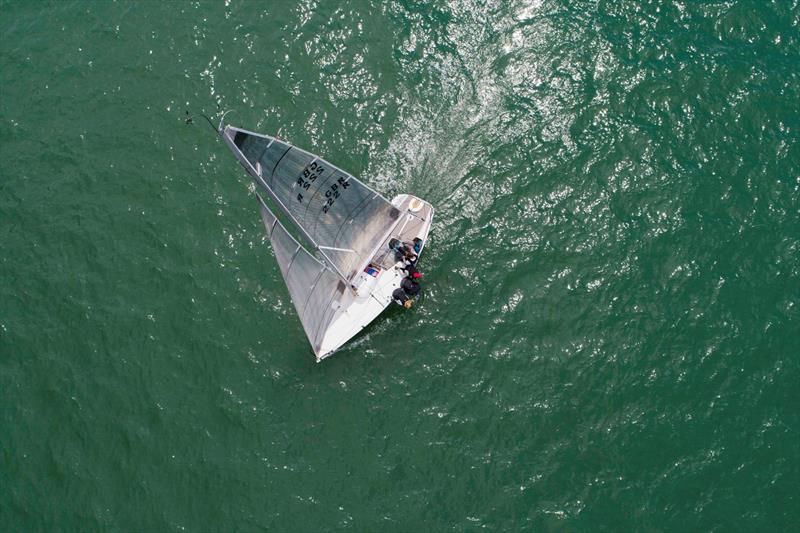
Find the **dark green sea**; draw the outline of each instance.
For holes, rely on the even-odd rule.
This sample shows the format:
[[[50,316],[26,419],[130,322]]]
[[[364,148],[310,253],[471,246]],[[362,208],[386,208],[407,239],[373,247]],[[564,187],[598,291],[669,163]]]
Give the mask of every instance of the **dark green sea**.
[[[360,531],[796,531],[800,524],[800,7],[797,0],[576,0],[462,1],[408,0],[155,2],[0,1],[0,531]],[[184,125],[185,110],[217,116],[227,109],[229,123],[284,138],[351,172],[388,197],[409,191],[433,203],[437,213],[420,267],[424,274],[425,300],[410,311],[390,309],[332,358],[316,364],[263,230],[247,175],[203,120]]]

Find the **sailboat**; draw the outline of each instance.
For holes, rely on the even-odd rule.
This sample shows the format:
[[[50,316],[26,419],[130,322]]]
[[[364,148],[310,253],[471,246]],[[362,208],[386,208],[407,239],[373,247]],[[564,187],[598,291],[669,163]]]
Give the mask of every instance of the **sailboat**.
[[[321,158],[275,137],[224,124],[224,115],[217,128],[219,134],[255,183],[256,199],[262,220],[290,296],[317,361],[327,358],[374,320],[392,303],[394,291],[399,288],[404,277],[403,264],[389,242],[416,243],[418,257],[427,240],[435,209],[428,202],[409,194],[399,194],[390,201],[350,174]]]

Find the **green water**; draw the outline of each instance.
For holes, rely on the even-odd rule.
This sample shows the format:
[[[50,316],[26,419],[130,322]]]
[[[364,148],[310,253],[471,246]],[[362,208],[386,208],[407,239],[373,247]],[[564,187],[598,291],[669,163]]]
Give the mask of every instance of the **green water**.
[[[434,531],[519,530],[780,531],[800,525],[800,9],[796,0],[707,2],[534,0],[527,2],[357,0],[342,2],[0,2],[0,531]],[[437,214],[423,259],[426,300],[409,313],[393,308],[333,358],[316,365],[269,247],[244,172],[202,121],[187,127],[181,117],[187,109],[215,114],[220,106],[234,125],[281,136],[352,172],[387,196],[409,191],[433,203]]]

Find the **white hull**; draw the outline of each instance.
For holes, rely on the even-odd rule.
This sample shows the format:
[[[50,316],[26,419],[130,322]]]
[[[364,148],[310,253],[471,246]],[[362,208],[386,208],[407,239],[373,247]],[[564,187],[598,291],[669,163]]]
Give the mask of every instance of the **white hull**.
[[[344,344],[356,335],[382,313],[392,302],[392,294],[400,285],[405,274],[400,270],[402,262],[396,262],[388,268],[382,269],[370,292],[363,294],[348,290],[340,302],[341,306],[324,334],[317,357],[317,362],[331,355]],[[416,236],[426,243],[433,216],[433,208],[426,202],[411,195],[401,194],[392,199],[392,204],[401,209],[403,214],[398,221],[395,231],[390,237],[398,237],[404,241],[412,241]],[[382,246],[386,247],[388,243],[384,242]],[[408,210],[409,205],[414,209]]]

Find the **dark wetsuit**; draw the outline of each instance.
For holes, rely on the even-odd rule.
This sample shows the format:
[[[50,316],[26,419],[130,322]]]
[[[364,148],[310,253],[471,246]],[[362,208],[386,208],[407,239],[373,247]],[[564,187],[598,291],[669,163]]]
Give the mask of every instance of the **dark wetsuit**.
[[[411,296],[415,296],[419,293],[421,289],[420,284],[410,278],[406,277],[401,282],[401,288],[407,295]]]
[[[404,306],[405,302],[409,300],[408,296],[402,288],[398,288],[393,291],[392,296],[394,302],[401,306]]]

